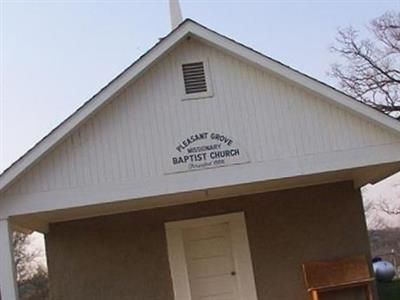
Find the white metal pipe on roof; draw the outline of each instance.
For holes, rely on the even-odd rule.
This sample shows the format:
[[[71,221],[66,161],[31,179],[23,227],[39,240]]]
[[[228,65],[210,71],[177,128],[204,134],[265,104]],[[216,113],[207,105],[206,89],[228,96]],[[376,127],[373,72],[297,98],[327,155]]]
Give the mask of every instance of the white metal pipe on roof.
[[[171,0],[169,1],[170,9],[171,27],[172,31],[173,30],[180,25],[179,24],[183,22],[182,14],[180,6],[179,0]]]

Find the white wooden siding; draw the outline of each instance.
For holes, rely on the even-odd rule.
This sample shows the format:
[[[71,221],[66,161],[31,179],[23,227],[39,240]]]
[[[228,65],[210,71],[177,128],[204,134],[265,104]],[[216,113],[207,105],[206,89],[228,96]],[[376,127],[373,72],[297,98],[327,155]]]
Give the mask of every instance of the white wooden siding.
[[[164,176],[165,166],[169,161],[169,155],[183,138],[197,132],[208,130],[225,134],[232,137],[247,149],[252,163],[273,161],[318,154],[357,149],[379,145],[386,145],[400,142],[400,136],[365,119],[339,108],[301,88],[238,60],[232,56],[192,39],[184,42],[164,57],[141,77],[122,92],[110,103],[94,115],[26,173],[7,190],[6,195],[28,194],[73,189],[110,183],[119,184]],[[181,63],[208,59],[215,97],[210,98],[182,101]]]

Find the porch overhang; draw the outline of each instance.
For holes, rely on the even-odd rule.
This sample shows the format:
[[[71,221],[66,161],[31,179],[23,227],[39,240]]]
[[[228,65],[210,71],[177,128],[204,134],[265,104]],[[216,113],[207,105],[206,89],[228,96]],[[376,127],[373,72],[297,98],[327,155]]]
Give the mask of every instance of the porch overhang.
[[[10,222],[13,224],[15,230],[28,232],[29,231],[35,231],[46,233],[49,229],[49,224],[107,215],[154,208],[192,203],[217,199],[281,190],[344,181],[352,181],[355,189],[359,188],[368,183],[375,183],[399,171],[400,171],[400,162],[397,162],[329,172],[284,178],[243,183],[230,185],[206,187],[201,188],[161,194],[156,194],[145,197],[133,197],[129,199],[125,199],[122,193],[119,193],[120,197],[117,197],[119,191],[115,190],[113,196],[111,194],[108,200],[97,204],[77,206],[72,206],[58,209],[38,211],[32,213],[20,214],[16,214],[9,217]],[[86,193],[79,197],[90,197],[90,194]],[[95,194],[99,194],[98,189]]]

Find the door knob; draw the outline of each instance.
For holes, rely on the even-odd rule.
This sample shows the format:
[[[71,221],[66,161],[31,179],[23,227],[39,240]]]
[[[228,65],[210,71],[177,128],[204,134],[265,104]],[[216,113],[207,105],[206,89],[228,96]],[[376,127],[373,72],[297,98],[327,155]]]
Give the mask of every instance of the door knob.
[[[231,273],[232,276],[235,276],[236,274],[235,270],[234,272],[233,270]]]

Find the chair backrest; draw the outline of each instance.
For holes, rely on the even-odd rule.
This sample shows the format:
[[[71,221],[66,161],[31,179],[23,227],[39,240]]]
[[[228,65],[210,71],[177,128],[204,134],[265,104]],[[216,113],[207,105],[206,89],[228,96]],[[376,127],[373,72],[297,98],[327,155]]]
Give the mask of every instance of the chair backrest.
[[[353,282],[365,280],[371,278],[370,271],[367,258],[362,255],[358,256],[354,256],[336,260],[308,262],[303,265],[303,269],[307,287],[309,288],[320,288],[328,286],[338,286]]]

